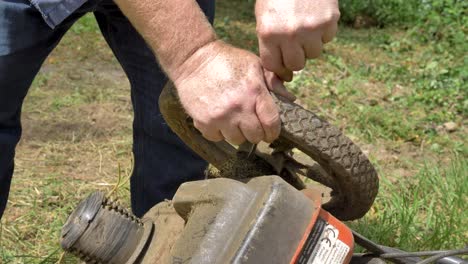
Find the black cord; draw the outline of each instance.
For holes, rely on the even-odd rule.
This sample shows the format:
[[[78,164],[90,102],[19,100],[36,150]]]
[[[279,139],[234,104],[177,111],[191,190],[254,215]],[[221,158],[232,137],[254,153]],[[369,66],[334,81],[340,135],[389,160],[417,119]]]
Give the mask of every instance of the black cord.
[[[467,248],[454,250],[450,250],[446,252],[435,255],[417,263],[415,264],[427,264],[438,260],[445,257],[457,255],[464,255],[468,254],[468,246]]]
[[[431,256],[429,258],[416,262],[416,264],[425,264],[433,262],[445,257],[453,256],[458,255],[468,255],[468,247],[460,249],[450,250],[432,250],[428,251],[408,252],[396,252],[388,253],[387,247],[385,247],[374,242],[353,230],[352,230],[356,243],[357,243],[372,252],[371,253],[361,254],[354,254],[354,256],[362,256],[377,257],[383,259],[389,259],[397,263],[404,263],[398,259],[407,258],[416,258],[420,257]]]
[[[442,258],[451,256],[460,255],[468,255],[468,247],[462,249],[450,250],[418,251],[420,252],[400,252],[386,253],[389,249],[396,250],[398,249],[394,249],[380,245],[370,240],[358,233],[352,230],[356,243],[362,246],[372,253],[358,254],[352,254],[357,257],[361,256],[365,256],[376,257],[384,259],[389,259],[397,263],[406,263],[401,261],[398,259],[405,258],[416,258],[426,256],[430,256],[430,257],[420,261],[414,263],[419,264],[427,264],[438,260]]]
[[[413,257],[417,257],[430,256],[430,257],[424,260],[418,262],[415,264],[426,264],[437,260],[445,257],[459,255],[468,255],[468,247],[463,249],[451,250],[444,250],[426,251],[412,252],[390,253],[384,253],[380,254],[376,253],[363,253],[353,254],[354,256],[359,257],[367,256],[372,257],[376,257],[384,259],[393,259]]]
[[[414,252],[394,253],[385,253],[378,255],[381,258],[397,258],[410,257],[414,257],[433,256],[443,254],[453,254],[452,252],[458,251],[456,250],[434,250],[432,251],[424,251]]]

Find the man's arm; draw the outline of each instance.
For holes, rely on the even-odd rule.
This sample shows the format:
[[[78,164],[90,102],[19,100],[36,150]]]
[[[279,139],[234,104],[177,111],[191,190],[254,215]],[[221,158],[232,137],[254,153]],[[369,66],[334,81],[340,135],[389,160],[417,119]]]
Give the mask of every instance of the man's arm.
[[[140,0],[136,1],[128,0],[115,0],[118,6],[144,38],[157,56],[160,64],[167,73],[172,78],[178,75],[178,70],[183,63],[200,48],[216,40],[216,36],[214,31],[195,0]]]
[[[279,79],[273,74],[264,70],[259,57],[247,51],[235,48],[217,40],[214,32],[195,0],[115,0],[118,6],[145,39],[154,51],[162,66],[174,83],[178,92],[182,104],[189,115],[193,118],[195,127],[209,140],[216,141],[226,139],[232,143],[239,144],[247,140],[253,143],[257,143],[263,140],[270,142],[278,137],[280,130],[280,123],[278,110],[268,91],[268,88],[286,96],[293,97],[286,90]]]

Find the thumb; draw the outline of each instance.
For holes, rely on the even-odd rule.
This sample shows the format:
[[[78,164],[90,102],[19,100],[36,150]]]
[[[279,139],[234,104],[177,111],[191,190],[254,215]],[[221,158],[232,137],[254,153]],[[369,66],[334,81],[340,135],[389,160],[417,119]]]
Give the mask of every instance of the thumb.
[[[277,95],[279,95],[291,101],[295,101],[297,97],[290,92],[289,92],[284,85],[283,81],[274,73],[270,71],[264,69],[264,71],[265,81],[267,86],[270,91]]]

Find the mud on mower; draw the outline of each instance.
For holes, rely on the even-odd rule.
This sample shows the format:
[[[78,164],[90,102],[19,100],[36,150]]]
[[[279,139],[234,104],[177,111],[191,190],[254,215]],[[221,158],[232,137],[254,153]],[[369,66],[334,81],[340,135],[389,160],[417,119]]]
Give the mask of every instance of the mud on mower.
[[[191,263],[195,264],[228,263],[329,264],[356,263],[441,263],[445,264],[468,263],[455,255],[468,254],[468,249],[442,251],[408,252],[376,244],[350,229],[340,221],[359,219],[371,208],[378,191],[378,176],[373,166],[359,148],[339,130],[309,111],[278,96],[272,95],[280,110],[282,128],[280,138],[264,149],[248,144],[236,148],[226,142],[215,143],[205,140],[198,132],[178,101],[173,85],[169,83],[165,88],[159,100],[162,113],[173,131],[189,146],[213,166],[207,171],[208,180],[188,182],[180,186],[172,201],[165,201],[156,205],[140,219],[134,216],[116,202],[110,200],[102,193],[96,192],[80,203],[68,219],[62,230],[61,245],[65,250],[73,253],[88,263]],[[330,198],[324,203],[320,194],[305,187],[304,178],[308,178],[331,189]],[[295,148],[309,157],[311,162],[295,160]],[[358,254],[353,252],[355,243],[366,249],[368,253]]]

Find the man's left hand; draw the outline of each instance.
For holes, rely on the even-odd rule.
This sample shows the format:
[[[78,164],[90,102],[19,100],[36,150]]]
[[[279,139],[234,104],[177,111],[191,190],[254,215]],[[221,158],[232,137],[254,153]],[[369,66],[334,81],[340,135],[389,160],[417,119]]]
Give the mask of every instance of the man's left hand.
[[[292,80],[293,72],[303,69],[305,65],[306,59],[317,58],[321,53],[323,44],[332,40],[337,31],[337,24],[340,14],[337,0],[257,0],[255,10],[257,22],[257,31],[259,42],[259,50],[263,66],[267,69],[277,74],[282,80],[287,81]]]

